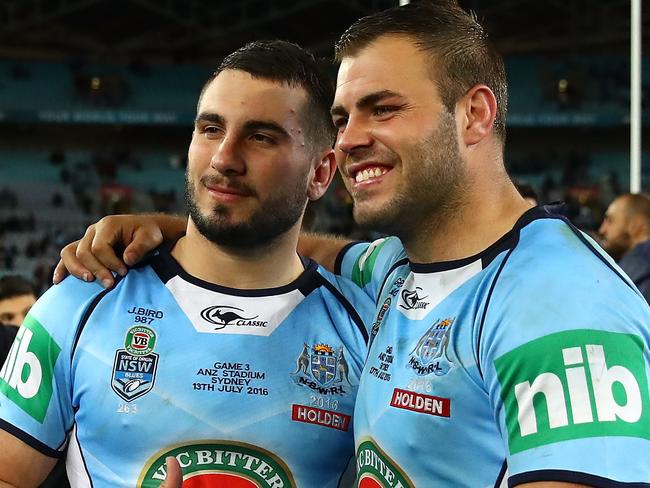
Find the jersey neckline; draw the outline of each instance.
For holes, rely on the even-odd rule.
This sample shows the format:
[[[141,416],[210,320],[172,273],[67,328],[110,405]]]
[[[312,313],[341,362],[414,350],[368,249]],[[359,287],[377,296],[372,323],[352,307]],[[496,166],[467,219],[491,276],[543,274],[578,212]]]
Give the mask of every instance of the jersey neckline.
[[[515,246],[518,242],[521,229],[536,220],[549,218],[556,219],[562,219],[565,211],[565,203],[557,202],[551,204],[533,207],[522,214],[516,222],[511,230],[502,236],[495,242],[485,249],[471,256],[455,260],[435,262],[431,263],[416,263],[408,261],[411,270],[415,273],[431,273],[451,270],[463,267],[480,260],[483,268],[487,267],[499,254]]]
[[[305,296],[318,286],[317,275],[317,263],[311,259],[298,255],[305,270],[294,280],[288,284],[277,287],[253,289],[240,289],[208,282],[189,274],[170,253],[176,242],[165,243],[159,247],[151,258],[150,264],[163,283],[166,283],[176,275],[187,282],[205,289],[228,295],[250,297],[272,296],[285,294],[298,289]]]

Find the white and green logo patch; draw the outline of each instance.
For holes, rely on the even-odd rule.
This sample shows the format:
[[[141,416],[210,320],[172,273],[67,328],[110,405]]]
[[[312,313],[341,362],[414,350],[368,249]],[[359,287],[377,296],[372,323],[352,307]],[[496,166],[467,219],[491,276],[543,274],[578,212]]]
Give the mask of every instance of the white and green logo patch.
[[[387,239],[383,238],[372,242],[366,251],[361,255],[357,259],[353,266],[351,279],[361,288],[365,287],[372,279],[372,274],[376,261],[379,256],[381,250],[388,241]]]
[[[259,447],[239,442],[219,441],[201,441],[196,443],[171,446],[158,452],[147,462],[138,479],[137,487],[158,487],[166,476],[165,457],[174,456],[182,468],[184,488],[198,488],[208,486],[226,486],[236,488],[296,488],[296,484],[287,465],[276,455]]]
[[[0,371],[0,392],[40,423],[44,420],[53,390],[52,382],[54,366],[61,349],[41,324],[29,314],[18,332],[4,365]]]
[[[364,440],[359,445],[356,452],[357,474],[357,484],[358,488],[411,488],[415,486],[390,457],[383,452],[372,440]]]
[[[507,353],[496,360],[495,365],[502,391],[510,452],[512,454],[543,445],[571,439],[605,436],[626,436],[650,439],[650,401],[644,356],[644,342],[638,335],[584,329],[555,333],[527,343]]]
[[[154,349],[156,341],[156,334],[152,329],[142,326],[133,326],[127,333],[125,340],[125,348],[131,355],[141,356],[149,354]]]

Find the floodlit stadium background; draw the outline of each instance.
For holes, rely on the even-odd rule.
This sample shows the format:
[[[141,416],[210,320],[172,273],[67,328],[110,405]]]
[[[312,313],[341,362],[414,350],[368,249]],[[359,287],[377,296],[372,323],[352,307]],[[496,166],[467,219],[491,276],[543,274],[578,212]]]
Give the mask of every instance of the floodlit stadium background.
[[[250,40],[280,38],[295,41],[323,57],[331,57],[333,42],[359,16],[397,5],[399,0],[4,0],[0,2],[0,275],[18,273],[36,281],[41,290],[47,286],[60,246],[80,236],[86,225],[107,213],[149,211],[184,212],[182,191],[185,156],[192,128],[196,98],[204,80],[224,56]],[[599,226],[605,208],[615,195],[630,189],[630,0],[460,0],[462,5],[475,11],[505,57],[510,86],[506,161],[515,180],[532,185],[542,202],[567,200],[571,218],[582,228],[591,232]],[[341,184],[335,183],[325,199],[309,209],[308,224],[314,229],[366,238],[351,222],[349,200]],[[642,63],[642,134],[648,136],[650,63]],[[641,150],[641,190],[650,191],[650,152]],[[642,52],[648,52],[648,1],[641,17]]]

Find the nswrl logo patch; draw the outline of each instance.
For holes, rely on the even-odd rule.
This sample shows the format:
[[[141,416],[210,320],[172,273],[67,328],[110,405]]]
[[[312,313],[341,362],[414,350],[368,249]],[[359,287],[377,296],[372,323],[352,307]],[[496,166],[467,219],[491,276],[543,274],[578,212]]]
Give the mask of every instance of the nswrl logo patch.
[[[127,332],[125,340],[125,349],[116,350],[113,368],[111,385],[114,392],[127,402],[131,401],[144,395],[150,391],[154,385],[159,356],[152,352],[156,342],[156,334],[152,329],[142,326],[134,326]]]
[[[543,445],[579,438],[617,436],[639,437],[650,440],[650,401],[644,356],[644,341],[637,335],[582,329],[555,333],[524,344],[495,360],[497,375],[502,388],[501,395],[504,403],[509,449],[512,454]]]
[[[53,392],[53,378],[54,366],[59,355],[61,349],[41,324],[28,314],[22,326],[19,330],[4,365],[0,371],[0,392],[41,424],[44,420]]]

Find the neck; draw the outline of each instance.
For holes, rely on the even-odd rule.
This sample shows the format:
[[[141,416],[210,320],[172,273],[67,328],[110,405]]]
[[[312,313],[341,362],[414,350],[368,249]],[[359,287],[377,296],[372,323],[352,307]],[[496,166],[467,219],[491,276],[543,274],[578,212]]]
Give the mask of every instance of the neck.
[[[417,263],[426,263],[457,260],[472,256],[484,250],[512,229],[517,220],[532,206],[522,198],[504,171],[496,177],[490,178],[480,174],[472,181],[467,181],[466,193],[458,199],[457,206],[451,211],[430,215],[417,225],[419,230],[410,239],[403,239],[403,243],[410,260]]]
[[[186,235],[179,240],[172,251],[172,255],[188,274],[205,281],[232,288],[245,289],[253,289],[274,288],[291,283],[304,271],[304,267],[297,253],[296,248],[299,230],[299,222],[290,230],[272,241],[251,249],[235,249],[218,245],[205,238],[196,228],[189,218]]]

